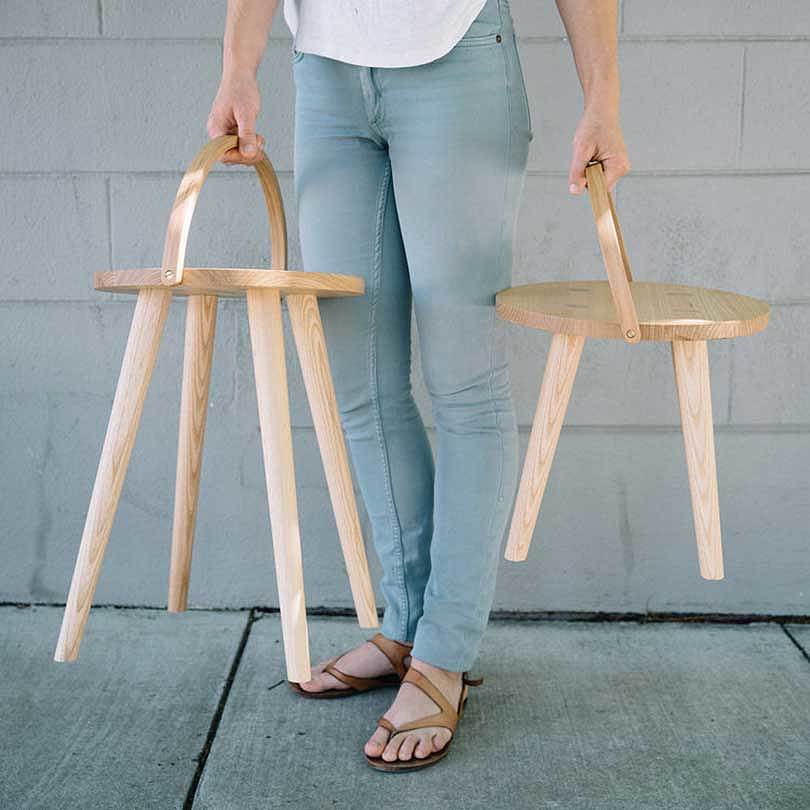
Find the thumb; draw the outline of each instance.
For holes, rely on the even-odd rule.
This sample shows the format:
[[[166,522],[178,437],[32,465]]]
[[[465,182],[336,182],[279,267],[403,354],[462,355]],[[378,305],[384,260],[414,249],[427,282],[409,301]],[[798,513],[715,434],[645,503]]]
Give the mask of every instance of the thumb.
[[[573,151],[568,180],[570,193],[575,194],[581,194],[584,190],[586,186],[585,166],[593,156],[595,150],[591,147],[586,145],[580,145],[575,143]]]
[[[247,125],[240,122],[238,134],[238,147],[242,156],[248,158],[252,158],[256,156],[258,150],[256,133],[252,126]]]

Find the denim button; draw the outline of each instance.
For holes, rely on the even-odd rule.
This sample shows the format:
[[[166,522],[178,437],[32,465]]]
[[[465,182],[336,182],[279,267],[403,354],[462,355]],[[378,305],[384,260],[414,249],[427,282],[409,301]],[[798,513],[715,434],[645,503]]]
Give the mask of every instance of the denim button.
[[[500,34],[497,34],[495,38],[496,42],[500,43],[502,40],[502,38]]]

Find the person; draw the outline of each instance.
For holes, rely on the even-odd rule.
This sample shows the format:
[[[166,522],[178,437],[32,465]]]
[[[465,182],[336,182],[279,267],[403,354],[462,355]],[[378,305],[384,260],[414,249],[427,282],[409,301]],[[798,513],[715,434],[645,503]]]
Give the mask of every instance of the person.
[[[385,610],[380,633],[344,654],[314,666],[312,680],[291,686],[307,697],[347,696],[379,686],[399,684],[398,694],[363,747],[373,767],[407,769],[431,763],[445,754],[472,681],[466,674],[477,657],[493,599],[499,550],[518,481],[517,427],[506,358],[495,328],[495,292],[510,286],[514,235],[533,128],[509,0],[285,0],[284,15],[294,37],[290,51],[295,85],[294,184],[304,270],[359,275],[365,279],[365,296],[322,300],[322,314],[342,425],[381,564]],[[601,160],[609,189],[630,169],[619,118],[620,81],[617,60],[617,0],[557,0],[583,90],[584,110],[574,135],[568,182],[571,194],[584,192],[586,163]],[[257,76],[277,0],[229,0],[223,40],[222,78],[207,121],[208,135],[238,134],[238,145],[221,158],[225,164],[252,164],[261,159],[266,139],[255,131],[261,102]],[[411,307],[415,314],[422,369],[435,425],[435,460],[411,388]]]

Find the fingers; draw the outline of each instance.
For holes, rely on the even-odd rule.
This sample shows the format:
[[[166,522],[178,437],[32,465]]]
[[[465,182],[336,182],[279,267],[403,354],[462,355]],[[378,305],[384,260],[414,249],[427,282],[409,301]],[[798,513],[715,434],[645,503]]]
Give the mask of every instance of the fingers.
[[[630,164],[626,155],[618,155],[603,159],[602,162],[605,174],[606,183],[608,190],[612,192],[618,180],[626,174],[627,174],[630,168]]]
[[[221,161],[229,165],[234,164],[253,165],[259,162],[262,158],[265,141],[264,137],[256,133],[255,138],[256,151],[252,157],[245,157],[243,150],[242,136],[240,134],[238,146],[229,150],[222,156]]]

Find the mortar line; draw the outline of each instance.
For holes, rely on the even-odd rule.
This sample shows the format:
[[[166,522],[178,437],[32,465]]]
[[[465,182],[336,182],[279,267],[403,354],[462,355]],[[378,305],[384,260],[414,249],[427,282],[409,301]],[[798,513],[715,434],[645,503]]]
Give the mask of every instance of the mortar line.
[[[794,645],[796,646],[802,656],[810,663],[810,654],[792,634],[784,623],[780,624],[783,631]]]
[[[111,178],[107,175],[104,180],[105,184],[106,208],[108,239],[108,261],[110,270],[114,267],[113,262],[114,251],[113,244],[112,209],[111,186]]]
[[[0,46],[73,43],[82,44],[136,43],[179,44],[205,44],[222,45],[222,36],[129,36],[125,35],[85,36],[27,36],[7,35],[0,37]],[[810,34],[707,34],[695,33],[673,34],[628,34],[620,31],[618,40],[633,43],[671,43],[675,44],[706,43],[736,44],[743,43],[801,43],[810,41]],[[522,42],[542,44],[555,44],[568,42],[565,34],[527,35],[518,34],[518,41]],[[289,37],[269,36],[268,45],[290,46],[292,41]]]
[[[182,810],[191,810],[214,741],[217,734],[223,713],[242,659],[253,624],[256,620],[255,611],[251,609],[244,628],[219,700],[211,721],[206,739],[197,758],[197,766],[193,777],[188,789]]]
[[[747,47],[743,45],[742,56],[740,91],[740,114],[738,130],[738,137],[736,161],[736,167],[740,165],[742,159],[745,113],[745,103],[747,75]]]
[[[496,622],[513,621],[533,623],[569,621],[574,622],[609,623],[633,622],[655,623],[732,624],[810,624],[810,614],[769,614],[656,611],[588,611],[534,610],[523,611],[502,609],[490,611],[490,620]],[[256,614],[279,614],[279,607],[264,605],[255,605],[251,607],[189,607],[188,612],[222,613],[248,612],[251,625],[260,619]],[[310,606],[306,610],[307,617],[330,618],[356,618],[356,611],[349,607]],[[166,605],[118,605],[101,603],[92,605],[92,610],[157,611],[166,612]],[[25,609],[33,607],[66,607],[64,602],[40,602],[0,601],[0,608],[9,607]]]
[[[810,174],[810,167],[796,167],[748,168],[741,167],[721,168],[634,168],[628,178],[691,178],[724,177],[736,178],[793,176]],[[183,171],[174,169],[92,169],[14,170],[0,169],[0,177],[18,178],[25,179],[81,177],[107,177],[120,176],[145,179],[182,178]],[[214,168],[209,176],[236,181],[248,176],[247,171],[231,168]],[[554,178],[567,177],[567,171],[558,169],[527,168],[527,176]],[[279,178],[293,178],[293,169],[275,168]]]
[[[103,17],[103,0],[97,0],[96,10],[97,12],[97,20],[98,34],[100,37],[104,36]]]

